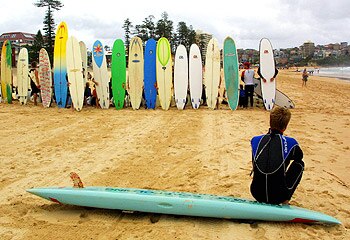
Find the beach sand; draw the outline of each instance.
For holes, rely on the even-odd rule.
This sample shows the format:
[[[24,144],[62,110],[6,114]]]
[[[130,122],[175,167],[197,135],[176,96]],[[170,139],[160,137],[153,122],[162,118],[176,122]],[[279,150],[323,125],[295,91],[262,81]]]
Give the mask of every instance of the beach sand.
[[[158,110],[104,110],[88,107],[79,112],[54,107],[46,109],[31,102],[26,106],[20,106],[17,100],[12,105],[0,103],[1,128],[0,133],[0,239],[233,239],[350,239],[350,162],[350,110],[349,105],[350,83],[342,80],[310,76],[307,88],[301,88],[301,73],[283,70],[277,78],[277,88],[288,95],[295,102],[296,108],[292,110],[292,118],[285,134],[296,138],[304,152],[305,170],[302,180],[290,204],[326,213],[337,218],[344,224],[337,226],[314,225],[291,223],[259,222],[251,223],[221,219],[160,215],[159,221],[152,223],[153,215],[146,213],[129,213],[56,204],[27,193],[26,189],[34,187],[57,186],[72,186],[69,172],[74,171],[80,175],[85,185],[141,188],[225,195],[252,199],[249,191],[251,164],[250,138],[255,135],[266,133],[268,129],[269,112],[259,108],[231,111],[225,105],[218,110],[210,110],[204,107],[198,110],[187,109],[181,112],[174,107],[168,111]]]

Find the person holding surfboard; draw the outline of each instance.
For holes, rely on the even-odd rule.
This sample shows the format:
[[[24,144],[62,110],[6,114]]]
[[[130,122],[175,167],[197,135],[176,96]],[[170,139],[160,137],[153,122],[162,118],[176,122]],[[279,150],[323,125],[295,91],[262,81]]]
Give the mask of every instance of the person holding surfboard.
[[[257,71],[257,72],[259,76],[263,81],[264,82],[268,81],[262,76],[262,75],[260,71],[260,66]],[[275,69],[275,73],[274,75],[270,80],[272,83],[274,81],[278,73],[278,69],[276,67]]]
[[[303,153],[297,141],[293,138],[284,136],[283,134],[286,129],[291,117],[291,113],[287,108],[279,107],[274,107],[270,114],[270,128],[267,134],[253,137],[251,141],[252,150],[253,178],[250,188],[251,193],[255,199],[259,202],[274,204],[288,204],[301,179],[304,170]]]

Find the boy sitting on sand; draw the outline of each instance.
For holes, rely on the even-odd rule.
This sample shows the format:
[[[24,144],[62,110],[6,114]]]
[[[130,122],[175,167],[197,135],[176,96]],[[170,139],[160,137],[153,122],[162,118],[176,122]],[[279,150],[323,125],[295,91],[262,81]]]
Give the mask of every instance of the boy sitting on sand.
[[[252,150],[253,178],[250,188],[252,195],[258,201],[273,204],[288,204],[301,179],[304,167],[304,162],[302,161],[303,153],[296,140],[290,137],[283,136],[283,133],[286,129],[291,117],[291,113],[288,109],[280,107],[275,107],[270,114],[270,128],[267,134],[253,137],[251,141]],[[291,164],[291,160],[294,160]]]

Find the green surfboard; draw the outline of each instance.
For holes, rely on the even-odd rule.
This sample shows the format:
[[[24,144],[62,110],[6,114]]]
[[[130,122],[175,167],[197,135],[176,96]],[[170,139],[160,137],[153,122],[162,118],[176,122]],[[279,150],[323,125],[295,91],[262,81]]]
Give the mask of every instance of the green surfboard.
[[[236,46],[234,41],[231,37],[227,37],[224,41],[224,50],[223,48],[224,54],[223,58],[224,70],[224,74],[226,89],[227,96],[229,105],[231,109],[232,110],[236,110],[237,106],[238,106],[239,96],[239,67]]]
[[[11,44],[9,40],[5,40],[2,47],[1,58],[1,75],[0,73],[1,79],[2,97],[3,101],[8,103],[12,103],[12,83],[11,85],[12,79],[12,49]]]
[[[125,49],[123,41],[121,39],[117,39],[114,43],[112,51],[111,69],[112,79],[112,92],[115,106],[117,110],[122,109],[124,105],[126,82],[126,64]]]

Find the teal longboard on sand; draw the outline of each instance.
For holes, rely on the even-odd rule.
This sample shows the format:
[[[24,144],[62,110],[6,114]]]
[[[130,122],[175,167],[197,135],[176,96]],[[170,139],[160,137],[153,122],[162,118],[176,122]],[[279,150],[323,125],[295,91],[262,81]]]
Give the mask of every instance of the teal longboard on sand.
[[[237,52],[236,47],[234,40],[230,37],[226,37],[224,41],[223,56],[223,61],[224,75],[226,87],[226,91],[229,105],[232,110],[236,110],[237,106],[238,106],[239,96],[239,69]]]
[[[114,43],[112,51],[112,63],[111,67],[112,83],[112,88],[113,98],[116,109],[122,109],[124,105],[125,94],[126,74],[126,64],[125,49],[123,41],[121,39],[117,39]]]
[[[71,177],[74,183],[74,187],[59,187],[37,188],[29,189],[26,191],[46,199],[57,203],[99,208],[146,212],[168,214],[217,218],[274,221],[278,221],[310,223],[342,224],[336,219],[322,213],[288,205],[275,205],[260,203],[249,200],[231,197],[206,194],[198,194],[183,192],[174,192],[157,190],[126,188],[100,187],[84,187],[78,175],[71,172]]]

